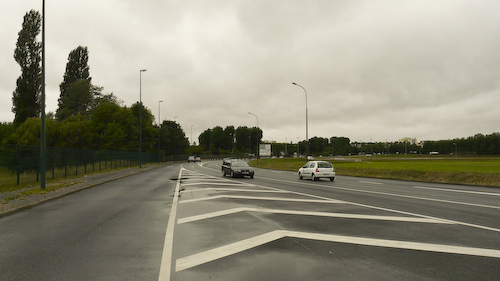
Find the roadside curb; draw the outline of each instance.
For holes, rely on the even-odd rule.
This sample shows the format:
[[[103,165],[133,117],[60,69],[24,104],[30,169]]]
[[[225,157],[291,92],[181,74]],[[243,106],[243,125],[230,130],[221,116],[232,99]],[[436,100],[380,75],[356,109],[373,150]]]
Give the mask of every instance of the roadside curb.
[[[111,173],[116,172],[117,175],[106,179],[90,183],[85,183],[77,184],[72,186],[66,187],[44,194],[43,193],[43,198],[33,201],[22,199],[16,199],[18,204],[16,204],[9,209],[0,212],[0,218],[6,217],[11,215],[34,207],[78,192],[87,189],[109,182],[113,181],[144,172],[163,167],[172,163],[166,164],[160,164],[147,166],[140,169],[138,167],[135,171],[128,170],[124,170],[118,171],[108,172],[108,176]],[[67,191],[62,189],[67,188]]]

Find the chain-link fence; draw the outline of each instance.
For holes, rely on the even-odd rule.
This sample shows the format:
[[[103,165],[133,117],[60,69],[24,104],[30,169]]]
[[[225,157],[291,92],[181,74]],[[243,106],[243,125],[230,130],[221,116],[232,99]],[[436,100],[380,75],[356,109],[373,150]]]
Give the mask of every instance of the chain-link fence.
[[[63,148],[47,147],[46,156],[46,178],[50,179],[68,177],[76,175],[108,170],[124,167],[137,166],[141,163],[159,162],[160,158],[158,153],[145,153],[121,151],[81,149]],[[2,145],[0,148],[0,166],[4,172],[8,172],[11,176],[15,176],[17,185],[22,181],[34,182],[34,176],[39,182],[40,170],[40,146],[10,145]]]

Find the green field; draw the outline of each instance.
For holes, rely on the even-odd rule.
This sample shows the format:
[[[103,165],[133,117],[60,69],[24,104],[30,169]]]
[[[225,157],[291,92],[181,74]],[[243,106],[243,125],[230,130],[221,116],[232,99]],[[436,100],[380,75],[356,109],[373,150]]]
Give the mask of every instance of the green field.
[[[500,157],[469,157],[435,156],[375,156],[371,158],[357,157],[317,158],[314,160],[325,160],[330,162],[334,165],[337,175],[368,177],[443,183],[465,184],[489,186],[500,186]],[[255,160],[249,162],[252,166],[279,170],[296,171],[307,161],[302,158],[285,158],[281,159],[260,159],[258,164]]]

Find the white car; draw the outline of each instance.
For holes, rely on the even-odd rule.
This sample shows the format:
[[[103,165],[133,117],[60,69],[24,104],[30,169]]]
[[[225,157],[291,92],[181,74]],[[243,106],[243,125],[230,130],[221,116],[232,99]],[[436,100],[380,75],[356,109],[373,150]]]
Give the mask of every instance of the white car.
[[[302,167],[298,171],[298,175],[299,179],[308,178],[316,181],[322,178],[329,178],[332,182],[335,177],[335,170],[333,166],[330,162],[324,161],[309,161]]]

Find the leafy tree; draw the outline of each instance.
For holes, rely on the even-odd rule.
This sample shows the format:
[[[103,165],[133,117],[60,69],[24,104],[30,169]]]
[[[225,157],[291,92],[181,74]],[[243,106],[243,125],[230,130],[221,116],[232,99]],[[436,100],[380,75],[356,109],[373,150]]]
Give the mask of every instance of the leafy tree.
[[[134,103],[131,108],[133,115],[136,119],[137,128],[139,128],[139,120],[143,119],[142,120],[142,152],[157,152],[157,141],[158,135],[157,128],[153,125],[154,121],[154,117],[150,110],[146,108],[138,102]],[[136,138],[137,142],[136,151],[139,151],[139,131],[137,131]],[[142,108],[142,114],[141,111],[141,106]]]
[[[219,150],[223,147],[224,139],[224,131],[222,127],[218,126],[217,126],[212,129],[212,130],[210,138],[210,149],[213,155],[214,154],[219,154],[220,152]]]
[[[345,137],[331,137],[330,139],[330,143],[333,155],[346,155],[351,152],[351,150],[350,139]]]
[[[161,124],[160,129],[160,149],[171,155],[185,154],[189,146],[189,141],[186,136],[179,124],[173,121],[166,121]]]
[[[235,134],[235,130],[234,126],[227,126],[224,130],[222,147],[221,148],[228,151],[232,151],[234,143]]]
[[[100,91],[103,88],[96,87],[91,84],[91,78],[89,74],[88,57],[88,48],[80,46],[70,52],[66,66],[66,70],[64,76],[63,81],[60,85],[60,96],[58,100],[58,108],[56,112],[57,119],[62,120],[67,118],[73,114],[85,114],[89,111],[93,104],[94,97],[100,95]]]
[[[250,151],[257,153],[258,148],[258,144],[261,143],[262,136],[263,136],[261,128],[253,127],[249,130],[250,136]]]
[[[54,135],[56,139],[55,144],[56,147],[77,148],[93,148],[92,143],[92,134],[91,130],[92,126],[92,122],[89,118],[82,115],[73,115],[68,118],[62,121],[57,122],[59,125]]]
[[[315,155],[326,154],[327,151],[328,139],[319,137],[314,137],[310,139],[309,138],[310,149],[310,153]]]
[[[30,117],[24,122],[19,126],[16,129],[11,135],[4,140],[3,144],[10,144],[31,145],[35,146],[40,144],[40,130],[41,122],[40,118],[36,117]],[[49,119],[46,120],[47,138],[47,146],[55,146],[55,142],[54,133],[58,124],[55,120]]]
[[[202,132],[198,138],[199,142],[199,146],[206,152],[210,151],[210,147],[211,143],[210,142],[212,130],[211,129],[207,129],[203,133]]]
[[[12,112],[15,113],[14,126],[17,127],[29,117],[38,117],[40,112],[41,77],[42,79],[41,62],[41,42],[38,42],[36,38],[40,32],[41,24],[41,16],[38,11],[32,10],[25,14],[21,31],[17,34],[19,35],[14,53],[14,58],[21,68],[21,76],[17,79],[15,91],[13,93],[13,105]]]
[[[126,107],[122,107],[115,103],[109,102],[103,102],[92,111],[91,118],[92,142],[93,148],[130,151],[138,151],[138,120],[134,115],[131,109]]]
[[[8,123],[7,122],[3,123],[0,123],[0,143],[9,136],[15,131],[15,129],[12,123]]]
[[[250,152],[250,129],[245,126],[241,126],[236,129],[235,135],[236,141],[236,147],[239,153],[240,152]]]

